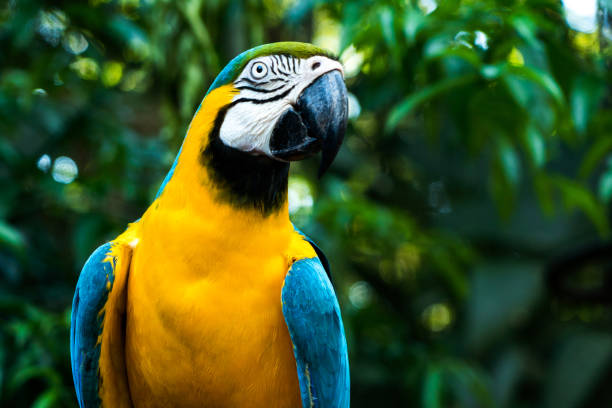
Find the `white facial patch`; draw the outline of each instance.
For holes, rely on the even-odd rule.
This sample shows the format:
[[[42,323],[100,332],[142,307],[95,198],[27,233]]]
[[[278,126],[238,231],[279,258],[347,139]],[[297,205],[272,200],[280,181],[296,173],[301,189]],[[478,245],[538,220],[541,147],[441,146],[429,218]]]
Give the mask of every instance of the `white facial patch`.
[[[318,78],[322,75],[334,70],[338,70],[344,75],[342,66],[339,62],[324,56],[315,56],[305,59],[296,58],[289,55],[270,55],[254,59],[247,64],[238,78],[234,82],[234,86],[241,91],[233,99],[230,107],[226,113],[219,135],[224,144],[246,152],[271,156],[269,144],[276,123],[283,113],[296,103],[301,93]]]

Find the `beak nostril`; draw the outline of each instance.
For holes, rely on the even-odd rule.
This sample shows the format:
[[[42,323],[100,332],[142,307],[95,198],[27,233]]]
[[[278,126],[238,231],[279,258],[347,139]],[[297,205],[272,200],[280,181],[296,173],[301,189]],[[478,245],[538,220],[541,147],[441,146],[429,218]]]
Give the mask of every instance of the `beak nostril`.
[[[321,63],[319,62],[314,62],[311,67],[311,68],[313,71],[320,67]]]

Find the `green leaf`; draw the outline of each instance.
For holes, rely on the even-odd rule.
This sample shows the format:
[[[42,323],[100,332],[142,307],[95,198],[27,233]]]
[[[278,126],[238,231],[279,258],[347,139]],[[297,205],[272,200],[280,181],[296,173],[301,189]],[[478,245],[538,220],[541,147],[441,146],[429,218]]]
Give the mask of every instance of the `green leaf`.
[[[443,367],[445,374],[448,374],[456,379],[454,388],[458,391],[458,397],[463,397],[465,405],[461,406],[471,406],[474,398],[478,401],[478,407],[489,407],[493,408],[495,406],[490,389],[489,378],[486,373],[471,366],[467,363],[461,360],[450,359],[445,361]]]
[[[498,64],[486,64],[481,67],[480,73],[485,79],[492,80],[497,78],[504,73],[505,64],[500,63]]]
[[[538,26],[537,25],[530,16],[524,14],[512,17],[510,21],[512,25],[521,38],[528,44],[532,47],[539,50],[541,46],[537,37]]]
[[[440,95],[453,89],[467,84],[473,81],[478,77],[474,74],[467,74],[457,77],[447,78],[413,93],[397,105],[391,112],[387,120],[385,128],[386,132],[390,132],[394,130],[401,119],[407,115],[418,106]]]
[[[50,384],[58,383],[61,382],[59,374],[50,367],[38,366],[28,366],[30,367],[23,368],[11,378],[7,386],[7,390],[16,390],[28,381],[35,378],[46,380]]]
[[[595,226],[600,234],[605,237],[608,236],[610,231],[606,208],[598,202],[594,195],[584,186],[572,180],[561,177],[554,177],[554,182],[561,192],[567,209],[570,210],[577,208],[583,211]]]
[[[586,131],[589,120],[593,114],[597,109],[605,90],[605,83],[586,76],[579,76],[574,82],[570,96],[571,113],[574,124],[578,133],[582,134]]]
[[[413,7],[407,7],[404,17],[404,24],[403,29],[406,40],[411,44],[415,42],[417,34],[419,33],[420,29],[424,26],[425,18],[421,12],[417,10]]]
[[[512,96],[518,105],[524,109],[527,110],[530,105],[531,101],[532,88],[533,86],[529,81],[524,78],[510,75],[502,74],[502,80],[509,92]]]
[[[600,137],[589,149],[583,159],[578,173],[581,179],[585,179],[591,175],[591,174],[609,152],[612,151],[612,137]]]
[[[513,187],[516,188],[520,180],[520,161],[516,151],[510,142],[504,138],[498,138],[498,151],[499,159],[504,175]]]
[[[612,196],[612,169],[610,169],[602,175],[599,181],[599,196],[601,200],[605,203],[610,203]]]
[[[25,240],[22,234],[18,230],[14,228],[10,225],[1,220],[0,221],[0,245],[3,245],[12,249],[16,252],[23,252],[25,248]]]
[[[513,210],[521,175],[521,167],[518,155],[514,147],[504,135],[495,137],[496,147],[489,177],[491,193],[501,216],[506,219],[510,216]]]
[[[380,23],[384,39],[389,47],[393,49],[396,45],[396,39],[394,25],[394,11],[391,7],[385,6],[380,9],[379,12]]]
[[[51,388],[46,391],[37,398],[34,402],[31,407],[34,408],[45,408],[57,406],[59,398],[59,392],[55,388]]]
[[[544,139],[541,134],[537,127],[533,124],[528,124],[525,134],[525,140],[528,153],[531,160],[534,165],[539,168],[545,164],[546,160],[546,145]]]
[[[478,53],[473,50],[475,49],[470,49],[463,46],[450,46],[444,42],[440,41],[430,43],[427,49],[425,55],[429,61],[440,60],[453,61],[455,65],[459,62],[464,62],[478,70],[482,70],[482,64]],[[459,66],[465,65],[464,63]],[[465,72],[464,68],[463,72]]]
[[[439,249],[432,250],[433,263],[438,267],[441,275],[452,290],[452,293],[459,298],[465,298],[469,293],[469,285],[465,273],[457,263],[453,256],[446,251]]]
[[[424,382],[423,389],[423,408],[441,408],[441,389],[442,387],[441,374],[439,370],[434,364],[428,367]]]
[[[525,66],[508,65],[506,68],[507,70],[507,75],[523,78],[535,83],[544,89],[555,101],[559,106],[563,106],[565,102],[562,90],[553,77],[548,73],[536,68]]]

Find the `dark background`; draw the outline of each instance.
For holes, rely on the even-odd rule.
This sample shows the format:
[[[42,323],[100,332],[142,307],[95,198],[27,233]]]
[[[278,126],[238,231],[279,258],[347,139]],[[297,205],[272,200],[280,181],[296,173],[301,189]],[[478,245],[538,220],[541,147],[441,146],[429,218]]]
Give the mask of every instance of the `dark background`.
[[[581,21],[570,6],[579,4],[583,11],[595,0],[565,1],[542,0],[260,1],[214,0],[158,1],[150,0],[41,2],[14,0],[0,2],[0,406],[25,407],[75,406],[68,347],[71,298],[81,266],[95,247],[115,237],[147,208],[173,160],[190,119],[212,80],[230,58],[253,45],[280,40],[310,41],[341,54],[351,95],[351,117],[345,143],[334,165],[322,180],[316,180],[316,159],[294,165],[289,190],[293,222],[317,241],[330,259],[349,342],[353,407],[531,407],[560,408],[612,406],[612,253],[610,235],[612,184],[611,6],[605,1]]]

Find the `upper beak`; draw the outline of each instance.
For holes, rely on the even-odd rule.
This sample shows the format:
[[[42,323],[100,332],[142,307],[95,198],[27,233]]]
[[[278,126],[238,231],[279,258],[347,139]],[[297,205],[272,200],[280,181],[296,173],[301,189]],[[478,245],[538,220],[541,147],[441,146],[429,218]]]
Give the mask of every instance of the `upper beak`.
[[[318,78],[301,93],[294,107],[285,112],[275,126],[270,143],[270,151],[275,158],[287,161],[299,160],[317,152],[322,151],[321,163],[319,169],[319,178],[329,168],[341,146],[346,128],[348,112],[347,90],[341,73],[337,69],[324,74]]]

